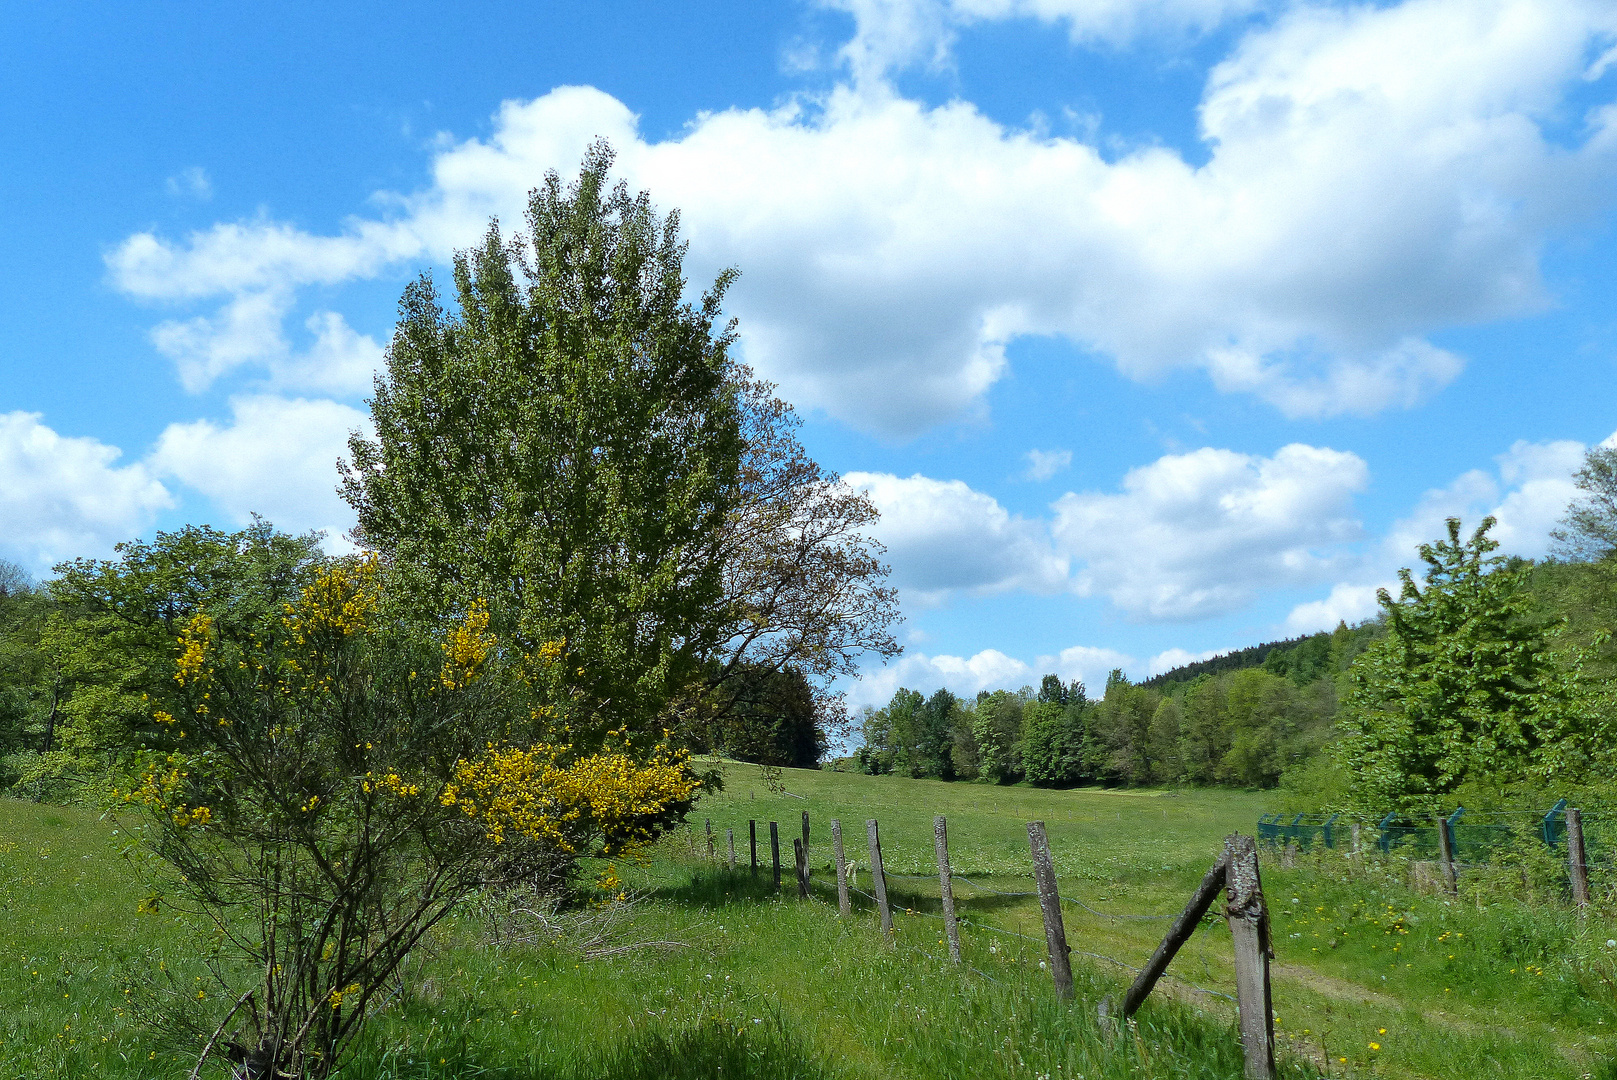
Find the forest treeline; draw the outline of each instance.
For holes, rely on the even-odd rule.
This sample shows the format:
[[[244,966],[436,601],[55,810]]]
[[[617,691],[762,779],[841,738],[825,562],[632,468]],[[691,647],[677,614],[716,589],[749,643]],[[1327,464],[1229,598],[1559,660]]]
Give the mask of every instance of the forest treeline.
[[[1580,492],[1556,532],[1553,556],[1537,561],[1497,555],[1488,517],[1466,538],[1457,518],[1447,522],[1447,536],[1421,546],[1422,574],[1403,569],[1397,593],[1381,590],[1377,618],[1300,638],[1269,642],[1170,670],[1136,685],[1115,669],[1098,696],[1051,673],[1035,688],[980,693],[973,699],[901,688],[883,708],[867,707],[857,719],[865,744],[838,765],[874,774],[1056,786],[1087,784],[1285,786],[1310,808],[1421,813],[1461,800],[1479,807],[1580,791],[1599,802],[1617,791],[1617,651],[1617,449],[1594,447],[1576,476]]]
[[[1177,784],[1274,785],[1286,768],[1308,759],[1329,743],[1338,711],[1338,682],[1379,629],[1377,622],[1230,653],[1258,664],[1217,666],[1222,657],[1177,669],[1137,685],[1113,669],[1101,695],[1091,698],[1082,682],[1063,683],[1057,675],[1046,675],[1038,689],[984,691],[971,700],[941,689],[929,695],[901,688],[884,708],[867,708],[859,718],[865,744],[848,764],[866,773],[1013,783],[1024,779],[1038,786]]]

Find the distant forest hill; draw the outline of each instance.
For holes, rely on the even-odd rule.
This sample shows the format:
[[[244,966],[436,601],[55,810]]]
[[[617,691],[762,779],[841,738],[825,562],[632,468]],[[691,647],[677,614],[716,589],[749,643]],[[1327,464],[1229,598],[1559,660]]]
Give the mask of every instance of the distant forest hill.
[[[1340,622],[1336,630],[1263,643],[1174,668],[1143,681],[1138,685],[1169,694],[1177,687],[1191,682],[1200,677],[1253,668],[1261,668],[1273,674],[1289,678],[1299,686],[1344,669],[1381,631],[1379,620],[1370,620],[1352,627]]]
[[[1060,787],[1081,784],[1230,784],[1249,787],[1273,787],[1286,769],[1310,760],[1331,739],[1338,711],[1338,679],[1383,629],[1375,622],[1244,649],[1169,671],[1144,684],[1132,684],[1120,669],[1110,672],[1102,696],[1094,697],[1086,686],[1046,674],[1038,687],[984,692],[962,699],[943,687],[931,693],[901,687],[885,707],[865,707],[857,717],[863,742],[853,757],[831,765],[871,773],[947,780],[970,779]]]

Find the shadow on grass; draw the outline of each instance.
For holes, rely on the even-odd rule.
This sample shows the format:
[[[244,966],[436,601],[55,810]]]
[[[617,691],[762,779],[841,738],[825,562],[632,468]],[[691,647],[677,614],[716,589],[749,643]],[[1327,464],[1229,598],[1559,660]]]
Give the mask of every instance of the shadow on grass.
[[[771,876],[766,870],[755,875],[744,869],[696,868],[689,882],[659,888],[647,894],[649,899],[672,903],[716,907],[737,903],[767,901],[776,897]],[[783,877],[781,896],[796,895],[795,882]]]
[[[689,882],[664,886],[647,894],[649,899],[665,902],[714,908],[739,903],[755,903],[776,899],[797,900],[798,892],[794,874],[783,876],[780,893],[775,892],[771,873],[765,868],[755,875],[748,870],[696,867]],[[910,879],[889,878],[889,901],[896,911],[910,911],[941,916],[941,896],[916,887]],[[957,896],[957,907],[967,916],[996,912],[1023,902],[1023,898],[991,895]],[[835,905],[838,898],[834,881],[815,876],[811,881],[811,895],[815,900]],[[853,909],[862,912],[874,911],[874,903],[859,891],[852,891],[849,896]]]
[[[469,1054],[464,1040],[437,1061],[404,1059],[392,1052],[371,1059],[363,1055],[346,1065],[332,1080],[644,1080],[832,1080],[838,1075],[775,1015],[756,1026],[736,1027],[712,1018],[686,1028],[672,1029],[659,1025],[644,1028],[579,1060],[529,1067],[484,1067]]]

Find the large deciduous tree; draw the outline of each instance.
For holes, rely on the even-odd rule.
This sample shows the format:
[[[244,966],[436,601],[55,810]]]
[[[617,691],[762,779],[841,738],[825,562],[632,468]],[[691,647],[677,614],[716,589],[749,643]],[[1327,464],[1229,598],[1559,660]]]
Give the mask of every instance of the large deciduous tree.
[[[578,739],[624,727],[657,735],[669,724],[709,722],[716,711],[744,704],[759,671],[799,670],[825,684],[867,649],[888,656],[899,650],[887,631],[897,612],[876,547],[865,535],[874,506],[811,462],[794,439],[792,411],[730,356],[735,324],[719,325],[721,301],[736,273],[725,270],[695,304],[687,302],[678,214],[658,215],[647,196],[608,182],[612,151],[598,142],[568,188],[554,172],[530,195],[526,232],[507,240],[493,223],[482,245],[455,258],[453,311],[425,277],[410,286],[371,404],[376,435],[353,434],[342,490],[358,514],[357,539],[385,556],[417,611],[442,618],[484,600],[517,648],[558,652],[561,662],[545,666],[551,695]]]

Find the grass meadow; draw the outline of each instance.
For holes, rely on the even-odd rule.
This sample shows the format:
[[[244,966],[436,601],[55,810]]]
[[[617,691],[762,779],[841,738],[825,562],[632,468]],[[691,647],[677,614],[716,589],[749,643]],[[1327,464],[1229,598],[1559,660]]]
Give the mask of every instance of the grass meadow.
[[[645,864],[613,866],[634,900],[556,912],[490,899],[468,906],[442,928],[341,1073],[344,1080],[566,1080],[669,1077],[810,1078],[972,1077],[1005,1078],[1240,1077],[1228,935],[1215,919],[1195,934],[1132,1028],[1108,1037],[1095,1019],[1099,999],[1120,989],[1157,944],[1164,922],[1184,901],[1230,831],[1251,831],[1267,797],[1231,791],[1054,791],[786,770],[784,792],[772,792],[755,766],[725,765],[726,790],[699,803],[690,833],[675,835]],[[1398,866],[1326,856],[1264,869],[1277,953],[1274,996],[1285,1053],[1284,1076],[1611,1078],[1617,1028],[1617,928],[1600,911],[1582,920],[1556,901],[1511,900],[1508,889],[1451,900],[1411,893]],[[95,1077],[184,1079],[195,1057],[146,1021],[168,1008],[211,1013],[218,1003],[193,996],[209,934],[174,911],[144,909],[139,860],[113,822],[91,811],[0,800],[0,1080]],[[1026,823],[1046,821],[1061,883],[1079,999],[1058,1003],[1044,971],[1041,921],[1031,889]],[[904,908],[893,944],[884,943],[867,901],[847,920],[836,915],[828,828],[839,817],[861,889],[869,889],[864,820],[878,818],[893,899]],[[966,966],[951,965],[942,938],[931,836],[933,815],[947,814],[961,912]],[[808,810],[816,899],[778,898],[770,890],[767,822],[779,821],[786,863]],[[760,822],[761,874],[747,872],[747,820]],[[725,829],[736,830],[740,870],[722,867]],[[721,866],[705,859],[704,820],[718,835]]]

